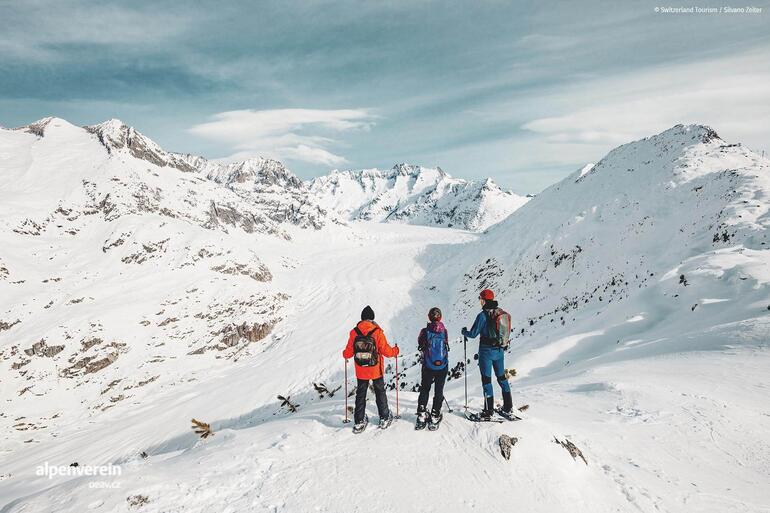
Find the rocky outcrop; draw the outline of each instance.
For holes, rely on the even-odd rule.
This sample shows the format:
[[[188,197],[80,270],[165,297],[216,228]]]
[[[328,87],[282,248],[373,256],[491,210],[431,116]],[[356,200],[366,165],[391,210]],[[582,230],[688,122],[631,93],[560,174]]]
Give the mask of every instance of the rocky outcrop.
[[[60,345],[48,346],[45,339],[41,339],[40,341],[34,344],[29,348],[24,350],[24,353],[28,356],[48,357],[52,357],[58,354],[65,349],[65,345]]]
[[[114,341],[108,344],[103,344],[103,340],[96,338],[91,338],[88,344],[84,344],[85,351],[91,352],[94,354],[82,356],[82,352],[73,354],[68,360],[71,365],[61,370],[60,376],[71,378],[77,376],[96,373],[104,369],[114,363],[118,358],[120,354],[128,350],[125,343]],[[95,348],[92,352],[89,350]]]
[[[264,282],[272,281],[272,275],[267,267],[260,262],[253,262],[248,264],[244,264],[236,262],[229,261],[223,264],[211,267],[211,270],[224,274],[239,275],[247,276],[257,281]]]
[[[229,325],[222,329],[219,334],[221,337],[219,341],[221,349],[232,347],[238,344],[242,339],[250,343],[257,342],[268,336],[274,326],[275,323],[247,323],[245,322],[239,325]]]
[[[110,154],[125,151],[134,157],[151,163],[161,167],[173,167],[185,172],[194,172],[198,170],[183,159],[178,158],[175,154],[166,152],[154,142],[133,128],[128,126],[116,119],[112,119],[99,124],[83,127],[89,132],[95,135],[101,143]]]

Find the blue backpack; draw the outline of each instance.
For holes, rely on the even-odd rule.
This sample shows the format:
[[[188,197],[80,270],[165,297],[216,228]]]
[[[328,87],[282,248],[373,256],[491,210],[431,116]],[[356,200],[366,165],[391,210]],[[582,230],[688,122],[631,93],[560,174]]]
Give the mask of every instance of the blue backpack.
[[[426,328],[426,341],[424,353],[424,362],[427,367],[432,370],[440,370],[444,368],[448,365],[448,347],[447,343],[446,332],[442,332],[436,333]]]

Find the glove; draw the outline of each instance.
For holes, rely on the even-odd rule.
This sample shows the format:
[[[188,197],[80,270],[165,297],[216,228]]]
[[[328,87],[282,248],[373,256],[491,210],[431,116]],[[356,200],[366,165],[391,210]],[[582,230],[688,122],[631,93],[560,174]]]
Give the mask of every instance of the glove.
[[[463,336],[467,335],[467,328],[465,327],[463,327],[461,331],[461,333]]]
[[[395,356],[398,356],[400,353],[400,349],[398,345],[395,345],[394,350],[395,348]]]

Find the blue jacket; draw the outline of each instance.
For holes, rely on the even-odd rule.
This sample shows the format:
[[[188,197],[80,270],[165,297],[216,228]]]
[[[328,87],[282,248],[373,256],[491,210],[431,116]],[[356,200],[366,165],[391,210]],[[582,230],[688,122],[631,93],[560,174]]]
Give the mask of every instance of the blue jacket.
[[[496,336],[496,332],[490,332],[488,324],[488,316],[483,309],[477,316],[471,329],[466,332],[466,336],[470,338],[475,338],[481,334],[480,344],[484,345],[491,345],[489,340]],[[497,302],[493,301],[488,301],[486,306],[492,309],[497,308]]]

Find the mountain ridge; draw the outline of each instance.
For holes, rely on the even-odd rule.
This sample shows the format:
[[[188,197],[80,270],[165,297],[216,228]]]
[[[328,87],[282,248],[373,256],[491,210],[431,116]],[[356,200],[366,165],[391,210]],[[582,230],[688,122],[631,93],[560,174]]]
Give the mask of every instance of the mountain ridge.
[[[171,167],[187,173],[197,173],[242,195],[247,200],[250,193],[263,194],[278,194],[278,187],[290,192],[295,202],[317,204],[334,214],[350,220],[372,220],[454,227],[480,232],[499,221],[530,199],[502,189],[490,177],[478,182],[452,177],[439,167],[432,168],[406,163],[399,163],[387,170],[373,168],[357,170],[332,170],[327,174],[303,182],[281,162],[271,158],[257,157],[230,163],[222,163],[197,155],[166,151],[151,139],[120,120],[113,118],[98,124],[83,126],[84,130],[95,136],[111,157],[126,154],[162,167]],[[349,198],[344,199],[342,209],[336,197],[336,184],[345,179],[359,183],[358,205],[349,205]],[[31,133],[42,138],[48,126],[63,123],[75,127],[62,118],[48,117],[14,129]]]
[[[508,191],[504,191],[490,178],[477,182],[452,177],[439,167],[431,168],[417,165],[400,163],[387,170],[372,168],[353,170],[334,170],[327,175],[314,178],[309,183],[310,190],[326,208],[336,211],[351,220],[379,221],[454,227],[481,232],[504,218],[529,200]]]

